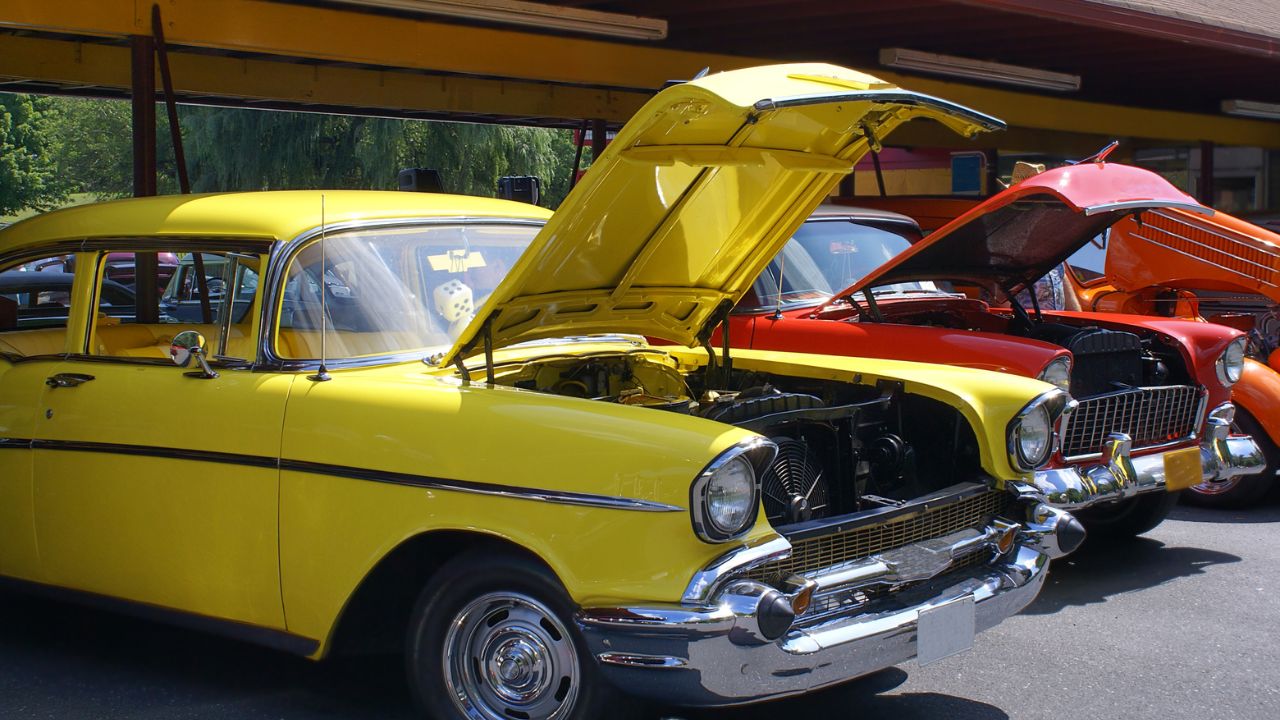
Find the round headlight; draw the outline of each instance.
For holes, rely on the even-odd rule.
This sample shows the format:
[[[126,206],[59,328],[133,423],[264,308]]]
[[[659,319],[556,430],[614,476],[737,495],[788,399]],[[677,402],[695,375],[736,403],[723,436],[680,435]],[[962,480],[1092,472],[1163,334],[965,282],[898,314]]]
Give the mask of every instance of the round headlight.
[[[1230,387],[1239,381],[1243,374],[1246,345],[1246,340],[1242,337],[1235,340],[1230,343],[1216,362],[1215,366],[1219,380],[1225,387]]]
[[[1043,402],[1028,410],[1012,428],[1011,443],[1016,451],[1019,463],[1025,469],[1031,470],[1038,467],[1047,461],[1052,450],[1052,425],[1050,415]]]
[[[1044,370],[1039,374],[1038,379],[1053,385],[1064,391],[1069,391],[1071,370],[1071,358],[1064,356],[1055,359],[1045,366]]]
[[[757,504],[755,472],[746,458],[739,456],[731,459],[715,470],[707,480],[705,496],[706,518],[717,534],[727,538],[745,531],[754,518]]]

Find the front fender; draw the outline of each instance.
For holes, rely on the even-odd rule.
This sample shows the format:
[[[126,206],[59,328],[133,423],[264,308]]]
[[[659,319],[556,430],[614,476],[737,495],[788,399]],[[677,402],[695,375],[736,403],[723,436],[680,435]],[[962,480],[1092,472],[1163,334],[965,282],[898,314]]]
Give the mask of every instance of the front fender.
[[[694,535],[688,510],[690,483],[714,457],[753,434],[727,425],[675,413],[475,384],[469,387],[424,372],[421,365],[333,372],[327,384],[296,379],[289,401],[281,451],[280,512],[280,568],[288,631],[313,638],[325,638],[348,598],[373,566],[405,540],[430,531],[455,530],[490,534],[520,546],[546,560],[577,604],[677,601],[692,575],[729,547],[702,542]],[[563,502],[527,490],[576,493],[644,501],[658,507],[632,509]],[[747,539],[773,536],[767,523],[761,522]]]
[[[1280,394],[1280,374],[1268,366],[1246,357],[1243,375],[1238,383],[1233,386],[1231,393],[1232,401],[1255,418],[1263,428],[1273,444],[1280,445]]]

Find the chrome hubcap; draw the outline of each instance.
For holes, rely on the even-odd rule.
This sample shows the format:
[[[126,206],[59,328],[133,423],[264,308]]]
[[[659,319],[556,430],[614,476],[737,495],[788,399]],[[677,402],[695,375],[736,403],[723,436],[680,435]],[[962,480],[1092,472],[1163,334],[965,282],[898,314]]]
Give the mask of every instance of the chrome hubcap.
[[[447,686],[456,705],[467,717],[477,720],[509,720],[514,717],[532,720],[555,720],[571,714],[578,693],[579,673],[578,658],[567,630],[551,610],[535,599],[515,593],[492,593],[477,598],[463,607],[450,626],[443,650]]]

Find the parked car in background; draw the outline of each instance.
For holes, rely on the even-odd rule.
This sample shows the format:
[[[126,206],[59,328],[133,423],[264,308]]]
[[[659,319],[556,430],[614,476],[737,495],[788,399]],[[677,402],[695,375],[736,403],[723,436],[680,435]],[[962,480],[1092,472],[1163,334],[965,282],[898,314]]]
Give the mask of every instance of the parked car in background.
[[[530,204],[438,194],[379,192],[291,192],[165,197],[75,207],[0,230],[0,271],[77,246],[76,277],[65,327],[0,329],[11,352],[0,358],[0,574],[28,589],[54,588],[314,657],[367,646],[404,649],[413,696],[434,718],[614,718],[635,705],[608,700],[614,689],[677,703],[722,706],[805,692],[917,657],[924,663],[966,650],[974,635],[1029,604],[1044,583],[1049,561],[1077,547],[1085,532],[1069,514],[1050,507],[1031,481],[1049,454],[1051,428],[1069,403],[1063,390],[1031,378],[908,362],[708,348],[705,342],[777,249],[877,137],[913,118],[933,118],[967,134],[999,125],[985,115],[830,65],[787,65],[712,75],[663,90],[622,130],[554,216]],[[105,323],[97,312],[103,257],[116,252],[199,254],[205,268],[227,267],[211,323],[189,321],[139,304],[134,322]],[[805,499],[785,494],[798,443],[814,464]],[[651,347],[641,332],[678,344]],[[250,312],[229,311],[251,294]]]
[[[1203,483],[1190,488],[1190,499],[1201,505],[1239,507],[1254,505],[1277,486],[1276,475],[1280,468],[1280,289],[1280,235],[1222,212],[1209,216],[1173,208],[1156,210],[1120,221],[1068,259],[1068,287],[1082,307],[1093,311],[1198,319],[1248,332],[1243,370],[1231,393],[1236,409],[1235,424],[1240,431],[1251,435],[1260,443],[1267,469],[1259,475],[1237,476]]]
[[[32,272],[24,270],[9,270],[0,273],[0,297],[5,298],[6,317],[0,318],[0,325],[8,329],[21,329],[65,326],[68,321],[68,309],[73,288],[74,274],[59,272]],[[104,316],[110,318],[127,318],[132,316],[134,309],[134,295],[130,289],[108,279],[102,284],[100,308]]]
[[[1181,491],[1203,482],[1224,481],[1263,470],[1262,452],[1250,438],[1229,433],[1235,415],[1229,389],[1243,373],[1243,334],[1227,327],[1141,316],[1049,311],[1011,300],[1106,228],[1138,212],[1173,207],[1210,212],[1154,174],[1118,164],[1090,163],[1040,174],[981,203],[922,240],[918,224],[905,216],[879,210],[825,207],[810,218],[759,279],[730,319],[730,343],[741,347],[936,361],[1044,379],[1071,393],[1076,402],[1054,435],[1053,462],[1036,473],[1032,483],[1058,506],[1076,511],[1091,532],[1127,535],[1148,531],[1166,516]]]

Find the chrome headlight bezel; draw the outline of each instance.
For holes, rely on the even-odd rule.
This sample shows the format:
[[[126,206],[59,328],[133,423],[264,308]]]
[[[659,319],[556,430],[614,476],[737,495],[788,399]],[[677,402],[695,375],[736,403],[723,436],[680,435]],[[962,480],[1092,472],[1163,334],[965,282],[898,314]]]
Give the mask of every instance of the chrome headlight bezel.
[[[1065,392],[1070,392],[1071,372],[1073,368],[1072,357],[1065,355],[1053,359],[1047,364],[1037,377],[1041,381],[1046,382]]]
[[[1215,361],[1215,369],[1219,382],[1225,387],[1229,388],[1235,385],[1242,378],[1247,348],[1246,338],[1242,337],[1232,340]]]
[[[1056,427],[1059,419],[1071,404],[1070,396],[1065,392],[1056,388],[1042,394],[1023,407],[1007,425],[1006,435],[1008,458],[1015,469],[1026,472],[1034,471],[1048,462],[1056,449],[1057,441]],[[1032,457],[1023,443],[1023,432],[1027,421],[1032,419],[1043,422],[1045,427],[1045,438],[1042,449]]]
[[[720,454],[701,471],[690,487],[690,515],[694,532],[703,542],[714,543],[729,542],[743,537],[756,525],[760,504],[760,477],[776,455],[777,449],[774,443],[763,437],[755,437],[737,444]],[[717,519],[717,513],[713,511],[712,504],[716,499],[714,483],[729,473],[745,467],[750,473],[750,489],[744,502],[745,508],[742,519],[736,527],[724,527]]]

